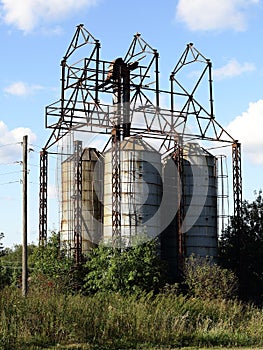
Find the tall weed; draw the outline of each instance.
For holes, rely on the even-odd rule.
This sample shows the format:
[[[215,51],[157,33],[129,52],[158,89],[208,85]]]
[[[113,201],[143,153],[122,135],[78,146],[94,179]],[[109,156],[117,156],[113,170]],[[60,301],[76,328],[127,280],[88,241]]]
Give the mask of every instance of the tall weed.
[[[62,344],[89,344],[91,348],[108,349],[126,349],[139,347],[168,346],[248,346],[263,345],[263,311],[251,305],[247,305],[235,300],[207,300],[168,293],[155,295],[151,294],[131,295],[124,296],[117,293],[102,293],[91,296],[69,295],[51,291],[31,291],[26,298],[22,297],[20,290],[9,289],[0,290],[0,349],[13,349],[34,348]]]

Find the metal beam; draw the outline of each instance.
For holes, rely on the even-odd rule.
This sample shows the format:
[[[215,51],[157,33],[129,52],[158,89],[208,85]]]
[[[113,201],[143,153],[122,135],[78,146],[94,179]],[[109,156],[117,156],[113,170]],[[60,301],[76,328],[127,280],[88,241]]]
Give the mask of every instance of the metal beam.
[[[80,265],[82,258],[82,166],[81,162],[82,162],[81,158],[82,150],[82,141],[74,141],[74,187],[73,200],[74,216],[73,220],[74,224],[74,257],[76,266]]]
[[[47,152],[44,148],[40,153],[40,181],[39,202],[39,244],[44,245],[46,244],[47,236],[47,194],[48,172],[48,154]]]
[[[232,151],[233,173],[233,188],[234,210],[234,216],[239,224],[242,216],[242,183],[241,162],[241,144],[237,142],[236,142],[232,144]]]

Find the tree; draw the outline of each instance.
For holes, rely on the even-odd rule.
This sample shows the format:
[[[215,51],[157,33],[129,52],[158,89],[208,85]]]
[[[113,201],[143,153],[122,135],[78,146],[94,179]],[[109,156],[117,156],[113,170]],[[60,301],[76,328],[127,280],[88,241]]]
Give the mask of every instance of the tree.
[[[125,293],[130,293],[144,291],[156,291],[165,284],[165,267],[157,252],[158,248],[158,244],[156,240],[152,240],[144,243],[135,245],[123,251],[102,245],[94,248],[89,253],[85,267],[87,271],[85,278],[84,290],[88,293],[105,292],[111,291]]]
[[[1,259],[0,262],[0,289],[4,288],[5,286],[10,284],[11,278],[11,274],[10,269],[3,264]],[[2,231],[0,234],[0,258],[3,258],[1,257],[5,256],[6,252],[4,248],[3,244],[1,241],[4,237],[4,233]]]
[[[4,233],[2,232],[0,232],[0,257],[3,256],[5,252],[4,251],[4,247],[2,242],[1,241],[4,237]]]
[[[60,242],[60,237],[58,233],[52,232],[45,246],[40,246],[35,249],[32,256],[32,260],[34,267],[31,277],[32,285],[36,286],[41,288],[52,287],[54,291],[58,290],[64,292],[68,292],[73,290],[74,270],[74,261],[61,249]]]
[[[4,273],[4,276],[2,280],[6,286],[7,285],[21,286],[22,260],[22,245],[15,245],[11,248],[4,248],[4,252],[0,258],[0,264],[2,267],[2,273]],[[33,252],[37,247],[33,244],[29,244],[27,248],[28,252],[28,262],[29,274],[31,274],[33,267],[32,256]]]
[[[262,191],[255,192],[255,198],[250,204],[247,200],[242,203],[242,216],[239,223],[235,218],[231,218],[230,224],[222,234],[220,238],[219,247],[221,262],[222,266],[229,268],[235,272],[239,276],[240,290],[240,296],[244,299],[248,299],[257,302],[262,301],[263,291],[263,200]]]

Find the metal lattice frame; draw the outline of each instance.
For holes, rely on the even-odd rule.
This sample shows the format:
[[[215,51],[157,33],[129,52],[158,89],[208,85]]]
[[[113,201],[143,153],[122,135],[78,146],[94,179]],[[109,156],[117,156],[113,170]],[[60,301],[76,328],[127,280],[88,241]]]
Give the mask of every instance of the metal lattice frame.
[[[83,25],[79,25],[66,53],[61,63],[62,73],[61,99],[46,107],[46,127],[53,130],[40,157],[47,156],[47,150],[55,144],[69,132],[76,129],[93,133],[103,133],[110,136],[113,130],[118,133],[117,138],[121,140],[121,136],[140,134],[144,136],[160,140],[160,146],[159,150],[162,154],[175,150],[180,139],[184,138],[202,140],[225,142],[233,145],[233,170],[234,216],[241,216],[242,194],[241,161],[241,146],[215,119],[213,107],[212,84],[212,64],[192,44],[188,44],[170,76],[170,91],[161,90],[159,86],[159,54],[137,32],[121,64],[123,69],[121,81],[117,83],[113,76],[109,72],[109,67],[114,67],[113,61],[105,61],[100,59],[100,43],[85,29]],[[40,241],[46,240],[47,180],[46,171],[47,161],[42,159],[40,173]],[[198,63],[203,67],[195,83],[190,89],[186,88],[178,77],[189,65]],[[99,102],[106,95],[114,95],[119,88],[119,95],[125,95],[124,91],[129,94],[121,100],[116,114],[116,106]],[[196,96],[199,88],[204,81],[208,84],[208,106],[204,107]],[[80,49],[89,47],[89,57],[70,64],[69,62]],[[160,108],[160,94],[165,94],[170,97],[170,109]],[[179,99],[184,100],[183,104],[178,108],[175,102]],[[117,228],[119,220],[116,216],[115,228]],[[189,131],[189,125],[194,125],[194,130]],[[129,79],[129,90],[125,85]],[[118,196],[118,188],[116,187],[116,199]],[[140,124],[136,121],[140,118]],[[125,69],[127,74],[125,80]],[[117,212],[117,207],[113,210]]]
[[[179,175],[177,180],[178,182],[177,187],[182,189],[182,193],[181,194],[179,190],[178,192],[178,204],[179,202],[177,214],[178,230],[178,261],[179,275],[182,275],[183,271],[183,267],[184,261],[186,255],[185,248],[185,237],[183,233],[184,209],[184,186],[179,185],[183,182],[184,172],[183,162],[184,162],[183,148],[178,144],[173,155],[173,158],[177,166],[178,171],[178,175]]]
[[[113,130],[112,141],[112,241],[113,247],[117,248],[121,246],[121,201],[120,178],[120,143],[116,135],[115,129]]]
[[[235,206],[234,207],[234,215],[240,223],[240,221],[242,213],[242,184],[241,163],[241,144],[237,142],[236,142],[232,144],[232,150],[233,172],[233,193]]]
[[[46,241],[47,237],[47,194],[48,172],[48,157],[47,153],[44,149],[40,154],[40,181],[39,202],[39,244],[44,245]]]
[[[73,222],[74,226],[74,246],[73,250],[74,250],[73,254],[75,261],[77,265],[81,262],[82,252],[82,166],[81,162],[82,148],[82,142],[78,141],[74,141],[74,191],[73,196],[74,214],[74,218]]]

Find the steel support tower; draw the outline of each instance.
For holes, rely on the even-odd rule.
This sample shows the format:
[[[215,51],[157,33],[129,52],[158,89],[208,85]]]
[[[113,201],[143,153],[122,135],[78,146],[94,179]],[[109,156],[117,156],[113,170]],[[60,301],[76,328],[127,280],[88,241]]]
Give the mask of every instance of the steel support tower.
[[[178,150],[183,147],[181,140],[186,139],[232,145],[233,171],[234,215],[239,220],[241,216],[242,200],[241,151],[240,143],[229,134],[217,121],[214,115],[212,80],[212,63],[196,49],[192,43],[188,44],[170,75],[170,90],[160,90],[159,67],[159,53],[148,44],[139,33],[135,34],[125,56],[105,61],[100,58],[100,43],[82,24],[77,26],[74,36],[61,62],[61,98],[57,101],[46,107],[45,126],[51,130],[51,134],[40,155],[40,174],[39,241],[44,245],[47,238],[47,171],[49,150],[60,140],[69,133],[74,130],[108,135],[112,143],[112,164],[113,170],[112,181],[113,201],[112,220],[114,240],[118,240],[121,233],[120,215],[119,161],[119,142],[128,136],[137,135],[156,140],[159,144],[159,152],[163,155],[174,152],[178,154]],[[81,224],[78,215],[79,208],[76,202],[75,229],[75,256],[80,256],[81,246]],[[198,76],[192,79],[191,87],[184,83],[185,70],[198,65]],[[208,94],[204,103],[200,100],[198,93],[204,83]],[[171,105],[167,108],[160,107],[161,95],[167,96]],[[112,104],[102,103],[110,94],[113,100]],[[183,258],[183,244],[184,240],[183,235],[180,239],[181,254]],[[77,175],[77,182],[81,180],[81,176]],[[76,192],[80,191],[76,182]],[[80,200],[77,194],[76,201]]]

